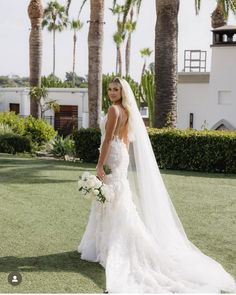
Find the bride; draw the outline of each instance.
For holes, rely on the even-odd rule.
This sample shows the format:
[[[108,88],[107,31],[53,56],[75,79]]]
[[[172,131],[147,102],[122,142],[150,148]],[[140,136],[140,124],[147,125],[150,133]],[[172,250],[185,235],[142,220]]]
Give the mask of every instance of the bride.
[[[236,284],[232,276],[224,270],[221,264],[204,254],[188,240],[182,225],[173,206],[159,171],[148,135],[130,86],[126,80],[116,77],[109,83],[108,94],[112,104],[107,114],[101,121],[101,130],[102,134],[99,159],[96,167],[97,175],[104,183],[112,185],[115,192],[115,196],[112,202],[101,203],[96,201],[92,202],[89,220],[84,234],[78,248],[81,258],[88,261],[98,262],[105,268],[107,292],[112,293],[220,293],[221,291],[236,292]],[[105,164],[111,169],[111,173],[106,175],[103,168]]]

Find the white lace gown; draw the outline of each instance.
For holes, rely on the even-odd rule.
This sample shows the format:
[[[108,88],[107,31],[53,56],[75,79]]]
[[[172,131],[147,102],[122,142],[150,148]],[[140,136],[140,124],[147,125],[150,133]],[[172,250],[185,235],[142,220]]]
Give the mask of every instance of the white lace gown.
[[[116,136],[112,141],[106,164],[111,168],[112,174],[106,176],[104,182],[113,185],[116,193],[113,201],[108,203],[102,204],[96,201],[92,202],[90,214],[87,226],[81,241],[78,247],[78,252],[81,253],[81,259],[89,261],[98,262],[105,268],[106,276],[106,287],[109,293],[219,293],[221,289],[231,292],[236,292],[236,286],[234,280],[223,268],[220,264],[211,258],[206,257],[212,261],[206,265],[202,263],[200,255],[196,257],[190,253],[188,258],[188,253],[184,253],[184,259],[179,259],[180,253],[174,253],[170,254],[166,249],[162,249],[145,226],[140,217],[132,200],[132,195],[127,177],[127,173],[129,162],[129,155],[125,144]],[[105,133],[105,129],[106,117],[101,121],[102,143]]]

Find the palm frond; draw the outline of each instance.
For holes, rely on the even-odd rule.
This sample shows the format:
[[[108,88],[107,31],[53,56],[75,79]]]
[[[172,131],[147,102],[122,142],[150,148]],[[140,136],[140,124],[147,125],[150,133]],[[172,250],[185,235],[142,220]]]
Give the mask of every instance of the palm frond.
[[[68,16],[70,6],[72,1],[73,0],[67,0],[66,9],[66,13]]]
[[[80,18],[80,15],[85,4],[86,4],[87,0],[83,0],[83,1],[78,14],[78,18]]]
[[[130,11],[130,10],[136,1],[134,0],[126,0],[126,1],[124,5],[124,9],[123,20],[123,25],[125,24],[127,17]]]
[[[201,0],[195,0],[195,13],[198,14],[199,14],[200,9],[201,5]]]

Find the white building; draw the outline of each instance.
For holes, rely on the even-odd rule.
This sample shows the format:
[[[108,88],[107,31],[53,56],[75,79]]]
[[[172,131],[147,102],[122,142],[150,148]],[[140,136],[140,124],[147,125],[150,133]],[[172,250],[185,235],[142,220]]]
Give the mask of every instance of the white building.
[[[54,126],[56,130],[61,130],[65,129],[70,130],[74,128],[88,127],[88,94],[86,88],[48,88],[48,99],[52,100],[56,100],[60,106],[60,111],[54,113],[54,111],[50,110],[46,111],[44,115],[46,120],[52,125]],[[23,117],[29,116],[30,112],[30,103],[29,88],[0,88],[0,111],[14,111],[19,114]]]
[[[224,26],[213,30],[213,43],[211,46],[212,50],[211,69],[209,73],[200,72],[181,72],[178,76],[178,94],[177,117],[177,123],[179,128],[185,128],[192,127],[196,129],[200,129],[204,127],[208,129],[236,129],[236,26]],[[199,69],[199,62],[193,58],[189,60],[190,66],[190,70],[194,70],[196,66],[191,69],[191,63],[193,65],[197,63]],[[201,66],[202,61],[200,61]]]
[[[213,30],[213,36],[211,68],[210,72],[202,72],[204,69],[205,58],[195,58],[193,54],[197,51],[191,51],[192,57],[186,60],[185,67],[191,71],[178,73],[178,90],[177,119],[177,128],[190,128],[199,129],[205,128],[210,129],[236,129],[236,26],[225,26]],[[57,100],[60,106],[60,111],[55,113],[52,110],[45,113],[46,119],[58,130],[65,128],[73,128],[88,127],[88,98],[87,89],[61,88],[53,88],[48,90],[48,99]],[[4,111],[13,110],[23,116],[28,116],[30,113],[30,106],[29,89],[25,88],[0,88],[0,111]],[[198,51],[201,55],[204,52]]]

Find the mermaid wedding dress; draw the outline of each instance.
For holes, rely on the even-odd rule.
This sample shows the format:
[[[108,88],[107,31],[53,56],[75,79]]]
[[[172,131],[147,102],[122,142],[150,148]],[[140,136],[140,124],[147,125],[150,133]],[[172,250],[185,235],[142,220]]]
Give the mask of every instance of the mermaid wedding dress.
[[[129,173],[129,166],[132,154],[121,139],[116,136],[112,141],[106,163],[111,169],[112,173],[105,176],[104,182],[113,186],[116,195],[111,202],[100,203],[96,201],[92,201],[90,214],[87,226],[78,248],[81,258],[88,261],[98,262],[105,268],[106,278],[106,288],[109,293],[218,293],[222,290],[230,292],[236,292],[236,284],[231,275],[217,262],[204,254],[188,240],[180,223],[171,203],[164,202],[165,190],[159,200],[159,206],[152,202],[156,216],[152,215],[152,206],[145,208],[145,202],[148,202],[149,186],[145,187],[147,201],[144,202],[140,196],[141,192],[135,189],[131,178],[138,173],[138,169]],[[101,121],[101,145],[105,136],[105,124],[107,119],[106,115]],[[144,173],[149,173],[145,168],[144,162]],[[162,181],[157,187],[163,187]],[[133,154],[137,154],[139,150],[135,150]],[[145,213],[146,208],[150,215]],[[135,149],[135,145],[129,148]]]

